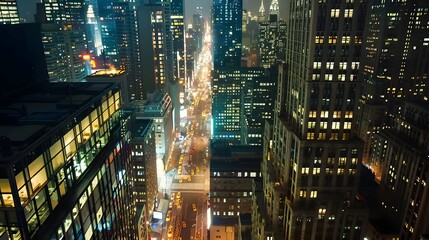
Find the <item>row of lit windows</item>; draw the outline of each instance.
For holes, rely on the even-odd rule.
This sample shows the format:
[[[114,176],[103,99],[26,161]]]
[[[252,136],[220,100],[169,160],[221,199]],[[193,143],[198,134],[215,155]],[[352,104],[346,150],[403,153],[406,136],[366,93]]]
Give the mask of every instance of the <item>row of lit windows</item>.
[[[320,113],[320,117],[323,118],[329,118],[330,113],[332,113],[332,117],[335,118],[341,118],[342,111],[321,111]],[[309,111],[308,117],[311,118],[316,118],[318,112],[316,111]],[[345,111],[345,113],[344,117],[347,118],[353,118],[353,111]]]
[[[340,16],[341,9],[331,9],[331,17],[335,18],[339,18]],[[344,17],[347,18],[352,18],[353,16],[353,9],[344,9]]]
[[[314,132],[309,132],[308,131],[306,140],[313,140],[317,139],[314,137],[316,136]],[[327,140],[327,133],[323,132],[321,133],[319,133],[318,136],[317,140]],[[329,140],[339,140],[339,133],[331,133],[330,136]],[[342,136],[341,140],[347,140],[349,137],[349,133],[343,133]]]
[[[334,69],[337,62],[326,62],[326,69],[334,70],[332,69]],[[338,62],[339,69],[344,70],[348,69],[347,68],[348,62]],[[360,62],[351,62],[350,65],[351,69],[359,69]],[[313,69],[321,69],[322,67],[322,62],[314,62],[313,65]]]
[[[332,128],[330,129],[340,129],[341,122],[332,122]],[[320,128],[323,129],[327,129],[328,127],[328,122],[320,122]],[[344,122],[343,127],[343,129],[351,129],[351,122]],[[316,122],[308,122],[308,128],[311,129],[315,128],[316,126]]]
[[[337,81],[346,81],[346,74],[336,74],[338,75],[331,74],[327,74],[323,75],[319,74],[312,74],[312,80],[315,81],[321,80],[321,77],[324,77],[324,80],[327,81],[333,81],[335,76]],[[355,74],[350,74],[349,77],[350,81],[355,81],[357,77]]]
[[[234,216],[236,214],[238,217],[240,214],[240,212],[239,211],[235,213],[232,211],[228,211],[230,212],[223,212],[223,214],[221,215],[226,216]],[[220,212],[218,211],[213,211],[213,215],[215,216],[219,216],[220,214]]]
[[[301,169],[301,174],[304,175],[308,175],[310,172],[310,168],[308,167],[306,167]],[[313,168],[312,171],[312,175],[319,175],[321,171],[321,169],[319,168]],[[327,168],[323,171],[328,175],[332,175],[334,172],[334,170],[329,168]],[[345,169],[343,168],[338,168],[337,170],[337,174],[339,175],[343,175],[345,173]],[[352,175],[356,174],[356,170],[354,169],[348,169],[348,174]]]
[[[299,196],[302,198],[306,198],[307,196],[307,190],[302,190],[299,192]],[[318,194],[316,190],[312,190],[311,192],[310,190],[310,198],[317,198],[317,194]]]

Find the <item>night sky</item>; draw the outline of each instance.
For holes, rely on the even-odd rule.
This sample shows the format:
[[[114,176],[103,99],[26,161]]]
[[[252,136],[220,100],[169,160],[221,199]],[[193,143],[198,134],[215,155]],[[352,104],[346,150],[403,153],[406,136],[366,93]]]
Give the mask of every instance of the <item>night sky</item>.
[[[212,0],[184,0],[185,4],[185,10],[186,20],[188,24],[192,20],[192,16],[196,11],[196,7],[199,6],[203,7],[203,16],[209,16],[212,2]],[[17,0],[19,11],[20,17],[25,19],[29,22],[34,22],[35,7],[36,3],[41,1],[39,0]],[[260,5],[260,0],[243,0],[243,5],[244,3],[243,9],[250,9],[250,10],[254,16],[257,13]],[[278,0],[281,15],[282,19],[286,17],[286,6],[288,1],[284,0]],[[264,0],[265,6],[266,11],[268,12],[269,6],[272,0]]]

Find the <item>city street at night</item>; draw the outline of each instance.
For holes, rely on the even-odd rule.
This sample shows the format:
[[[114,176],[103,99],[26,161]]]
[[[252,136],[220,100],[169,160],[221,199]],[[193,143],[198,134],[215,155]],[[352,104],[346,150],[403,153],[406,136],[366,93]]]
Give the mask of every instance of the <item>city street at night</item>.
[[[177,173],[174,177],[170,189],[174,197],[172,207],[172,216],[166,228],[167,233],[163,235],[170,239],[180,239],[179,236],[183,239],[206,239],[207,231],[207,195],[210,189],[209,184],[209,178],[210,174],[209,165],[209,150],[211,105],[210,92],[210,71],[212,62],[211,57],[211,30],[207,25],[204,37],[204,44],[198,59],[194,79],[188,92],[188,99],[190,104],[187,108],[188,114],[181,122],[186,129],[186,135],[183,140],[175,143],[176,148],[173,153],[170,164],[170,169],[178,169]],[[177,197],[180,191],[180,198]]]

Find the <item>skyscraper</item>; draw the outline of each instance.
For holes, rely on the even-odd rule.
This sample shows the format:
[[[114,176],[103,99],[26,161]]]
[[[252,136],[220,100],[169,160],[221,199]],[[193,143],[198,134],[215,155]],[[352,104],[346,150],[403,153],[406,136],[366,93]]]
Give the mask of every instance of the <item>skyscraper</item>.
[[[259,12],[258,19],[259,22],[264,21],[266,18],[265,11],[264,2],[265,1],[261,0],[261,4],[259,8]]]
[[[166,92],[169,90],[169,84],[173,77],[169,73],[172,69],[173,66],[168,64],[174,60],[168,60],[168,57],[172,57],[172,49],[170,49],[171,53],[168,53],[168,44],[171,48],[171,43],[169,43],[171,34],[169,27],[170,16],[167,7],[168,3],[154,2],[155,3],[150,2],[139,7],[139,22],[140,40],[142,55],[142,70],[145,74],[145,78],[143,82],[143,87],[145,92],[163,91]]]
[[[265,201],[267,210],[266,222],[271,232],[261,236],[273,236],[283,239],[336,239],[342,237],[353,239],[362,239],[367,215],[356,199],[357,183],[360,171],[362,152],[362,142],[354,134],[353,120],[357,99],[356,88],[367,1],[332,1],[292,0],[287,29],[285,72],[280,70],[276,110],[273,127],[272,141],[272,145],[265,145],[268,150],[264,160],[264,191],[267,197]]]
[[[93,55],[94,56],[99,56],[102,54],[103,48],[101,36],[101,26],[99,21],[100,17],[98,9],[98,4],[97,0],[86,0],[86,4],[87,6],[85,15],[86,19],[85,30],[86,28],[87,43],[89,51],[89,53]]]
[[[195,14],[193,14],[192,23],[193,29],[197,35],[198,43],[198,48],[202,48],[203,35],[204,31],[204,19],[201,13],[198,13],[199,9],[197,7],[197,13]]]
[[[224,1],[226,0],[213,0],[212,20],[213,32],[213,57],[214,67],[212,75],[212,88],[213,96],[212,100],[213,134],[213,139],[222,139],[235,144],[245,141],[244,133],[242,132],[244,121],[244,107],[244,96],[243,94],[244,88],[241,75],[241,67],[242,15],[242,0]]]
[[[244,93],[245,89],[244,85],[244,81],[241,75],[241,68],[223,68],[221,69],[214,70],[212,78],[212,119],[213,123],[212,128],[213,128],[212,137],[215,140],[221,140],[226,141],[232,144],[237,144],[244,143],[246,138],[243,131],[245,126],[244,115]]]
[[[270,5],[270,12],[268,20],[261,20],[258,22],[259,26],[259,37],[258,41],[259,55],[259,61],[261,66],[265,68],[269,68],[273,66],[276,62],[280,60],[284,60],[285,56],[286,28],[286,22],[279,19],[279,15],[278,4],[276,0],[273,0]]]
[[[391,114],[391,127],[385,128],[374,134],[373,149],[370,158],[373,162],[377,162],[383,165],[380,181],[380,188],[379,201],[376,208],[371,211],[377,220],[386,221],[390,221],[389,231],[396,234],[401,239],[420,239],[421,234],[425,234],[429,233],[429,222],[427,215],[429,212],[429,204],[428,200],[429,194],[429,166],[428,162],[429,148],[429,135],[427,129],[429,129],[429,106],[427,102],[408,101],[401,104],[401,111]],[[380,219],[378,215],[385,217]]]
[[[417,99],[423,99],[428,88],[429,63],[426,59],[429,55],[429,29],[423,26],[429,19],[429,2],[417,0],[403,1],[385,1],[377,0],[372,2],[372,7],[366,25],[366,38],[364,42],[363,49],[360,79],[362,87],[359,103],[358,120],[359,136],[366,142],[364,156],[365,161],[371,153],[371,143],[373,134],[383,128],[385,124],[386,114],[397,112],[396,107],[402,100]],[[378,177],[382,170],[374,163],[367,162],[372,166]]]
[[[178,110],[174,112],[174,116],[176,125],[175,127],[180,128],[180,112],[181,106],[184,102],[183,98],[185,94],[186,65],[185,46],[185,40],[184,17],[184,11],[183,0],[171,0],[170,8],[171,40],[166,39],[172,43],[172,56],[174,61],[172,66],[173,74],[173,78],[171,79],[171,83],[169,93],[173,101],[174,109]],[[182,98],[182,101],[179,99]]]
[[[2,237],[8,239],[106,239],[110,237],[117,239],[134,239],[134,207],[129,184],[131,152],[128,141],[129,133],[121,135],[124,119],[119,115],[122,100],[118,83],[57,83],[29,87],[9,97],[1,97],[1,111],[8,109],[16,109],[16,113],[6,114],[1,118],[0,128],[2,133],[1,141],[1,166],[0,177],[2,205],[0,214],[5,217],[1,224],[3,230]]]
[[[51,0],[53,1],[43,0],[42,3],[38,3],[38,17],[37,21],[41,23],[51,23],[58,24],[58,31],[67,31],[66,33],[63,33],[64,41],[60,41],[60,37],[45,36],[45,42],[49,45],[53,43],[49,41],[47,43],[46,40],[59,40],[59,41],[52,44],[63,44],[65,48],[65,54],[64,59],[66,59],[68,67],[66,77],[67,75],[66,81],[83,81],[86,74],[85,69],[85,63],[82,57],[87,51],[86,37],[85,32],[85,6],[83,0],[74,0],[70,1],[60,0]],[[52,76],[53,81],[62,80],[56,76]],[[45,34],[51,35],[55,33],[49,32]],[[56,66],[47,66],[52,69]],[[54,34],[61,34],[60,32]]]
[[[171,0],[171,14],[170,19],[171,17],[171,27],[173,43],[174,70],[174,76],[175,82],[177,82],[185,78],[185,67],[184,44],[184,15],[183,0]]]
[[[16,1],[17,0],[0,0],[0,24],[18,24],[19,22],[18,7]]]
[[[105,63],[109,63],[119,67],[118,63],[119,63],[118,43],[117,42],[117,32],[116,28],[115,15],[112,1],[108,0],[98,0],[98,5],[99,19],[101,36],[103,47],[103,60]]]
[[[139,100],[144,99],[145,90],[143,84],[141,52],[140,47],[140,38],[138,26],[137,11],[136,6],[134,2],[124,1],[126,2],[113,2],[112,7],[113,7],[116,32],[116,39],[118,50],[118,62],[119,68],[126,71],[129,85],[130,100]]]
[[[213,0],[213,14],[212,18],[213,32],[213,54],[214,68],[215,70],[221,67],[240,67],[241,63],[242,27],[242,0]]]

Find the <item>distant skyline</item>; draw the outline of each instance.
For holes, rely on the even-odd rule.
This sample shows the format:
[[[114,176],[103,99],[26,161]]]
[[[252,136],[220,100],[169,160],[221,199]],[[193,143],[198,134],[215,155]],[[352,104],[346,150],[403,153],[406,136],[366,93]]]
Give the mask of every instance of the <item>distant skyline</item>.
[[[210,17],[211,8],[213,0],[185,0],[185,19],[187,24],[192,23],[192,16],[196,11],[196,7],[203,7],[203,17]],[[257,15],[258,13],[261,2],[261,0],[243,0],[243,9],[252,11],[252,15]],[[278,0],[280,12],[280,18],[286,19],[287,6],[288,0]],[[270,4],[272,0],[263,0],[266,12],[268,12]]]
[[[196,11],[197,7],[203,7],[203,17],[209,17],[211,12],[211,8],[213,0],[184,0],[185,6],[185,16],[186,24],[192,23],[192,16]],[[41,0],[17,0],[19,11],[19,16],[24,19],[28,22],[34,22],[34,15],[36,11],[36,2],[41,2]],[[243,9],[251,11],[253,15],[257,14],[261,1],[262,0],[243,0]],[[280,15],[284,20],[286,17],[286,7],[288,0],[279,0]],[[264,0],[264,5],[267,13],[269,10],[269,6],[272,0]]]

